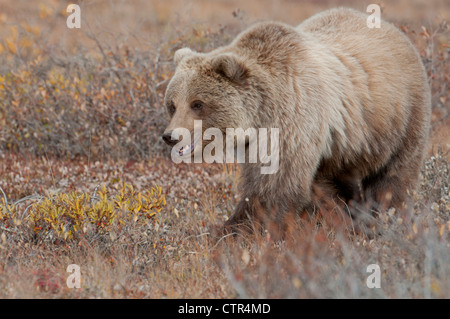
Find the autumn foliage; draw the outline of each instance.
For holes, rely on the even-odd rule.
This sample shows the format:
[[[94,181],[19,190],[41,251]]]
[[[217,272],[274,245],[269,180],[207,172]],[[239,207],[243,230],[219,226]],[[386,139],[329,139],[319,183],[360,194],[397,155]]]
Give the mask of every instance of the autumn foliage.
[[[195,1],[189,6],[182,0],[153,1],[137,0],[132,4],[119,1],[99,1],[82,8],[84,17],[81,31],[65,30],[66,1],[43,0],[33,8],[28,2],[0,1],[0,298],[124,298],[371,298],[448,298],[450,291],[450,268],[448,248],[450,244],[450,166],[449,27],[445,19],[450,13],[449,5],[424,1],[421,8],[403,0],[384,3],[382,14],[408,35],[422,57],[432,90],[433,117],[429,152],[423,165],[420,188],[410,195],[414,203],[407,217],[394,210],[371,212],[377,231],[370,236],[358,230],[344,204],[331,201],[322,190],[316,191],[325,205],[313,216],[291,216],[286,233],[280,235],[270,222],[255,233],[219,236],[218,228],[231,216],[239,196],[239,169],[236,165],[185,164],[175,165],[169,158],[169,151],[160,138],[168,119],[162,103],[165,88],[173,72],[172,56],[176,49],[186,46],[204,52],[229,42],[243,28],[260,19],[277,19],[294,24],[319,11],[336,5],[335,1]],[[70,289],[65,286],[66,266],[73,263],[80,265],[82,273],[82,289]],[[365,282],[367,264],[379,264],[382,270],[382,289],[368,289]],[[433,11],[433,19],[425,19],[423,7]],[[361,10],[361,2],[348,1],[349,5]]]

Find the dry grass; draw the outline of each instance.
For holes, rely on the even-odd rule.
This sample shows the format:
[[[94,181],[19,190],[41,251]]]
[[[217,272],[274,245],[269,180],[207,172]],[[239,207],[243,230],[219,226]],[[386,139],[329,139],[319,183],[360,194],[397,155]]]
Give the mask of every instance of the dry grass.
[[[230,298],[239,297],[262,298],[447,298],[450,294],[450,189],[449,166],[450,135],[449,64],[449,31],[445,20],[450,18],[449,4],[445,1],[399,1],[382,3],[383,17],[396,23],[408,34],[423,56],[433,93],[433,127],[428,156],[422,170],[422,182],[417,193],[411,194],[414,206],[411,216],[400,216],[393,210],[380,214],[376,220],[378,232],[371,238],[356,232],[345,211],[332,207],[312,217],[292,218],[282,241],[270,226],[252,235],[215,238],[215,229],[231,215],[238,198],[239,168],[232,165],[174,165],[167,156],[168,150],[161,144],[159,136],[168,119],[161,106],[164,88],[173,71],[171,57],[175,49],[184,46],[206,51],[230,40],[238,32],[253,22],[262,19],[275,19],[295,24],[318,11],[339,5],[348,5],[363,10],[369,2],[343,1],[194,1],[136,1],[132,7],[124,1],[82,1],[82,30],[68,30],[65,26],[65,2],[48,0],[34,7],[23,1],[0,1],[0,186],[5,194],[0,194],[0,298]],[[106,231],[90,230],[73,237],[49,227],[39,233],[28,219],[36,208],[50,199],[64,199],[65,193],[95,198],[103,185],[113,197],[120,192],[124,182],[130,184],[137,193],[144,193],[155,185],[161,186],[167,204],[143,223],[111,221]],[[66,287],[67,266],[74,263],[81,266],[82,289],[70,289]],[[382,271],[381,289],[368,289],[366,267],[377,263]],[[54,205],[64,210],[72,202],[63,200]],[[4,206],[15,202],[14,215]],[[71,219],[67,231],[77,223]],[[135,209],[128,205],[123,214]],[[87,201],[85,213],[92,208]],[[111,214],[119,208],[111,206]]]

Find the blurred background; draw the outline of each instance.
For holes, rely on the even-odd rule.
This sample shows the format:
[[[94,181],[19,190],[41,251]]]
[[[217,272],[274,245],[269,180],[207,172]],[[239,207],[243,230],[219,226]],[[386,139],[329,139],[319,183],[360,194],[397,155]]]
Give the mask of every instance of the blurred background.
[[[45,155],[64,157],[88,156],[93,159],[118,158],[146,159],[154,155],[168,154],[159,137],[168,120],[161,104],[165,87],[173,72],[172,57],[175,50],[186,45],[200,51],[207,51],[231,41],[236,34],[255,22],[263,20],[278,20],[294,25],[320,11],[337,6],[348,6],[365,12],[370,1],[330,0],[308,1],[280,0],[276,1],[260,0],[236,1],[232,0],[198,1],[169,0],[165,1],[143,1],[106,0],[74,2],[81,6],[81,29],[70,29],[66,27],[67,7],[72,1],[45,0],[32,2],[24,0],[11,1],[0,0],[0,146],[0,150],[32,155]],[[443,0],[395,0],[377,2],[382,10],[381,17],[396,24],[411,38],[420,51],[427,68],[433,90],[433,102],[436,124],[434,138],[444,139],[449,136],[448,123],[448,65],[449,35],[447,23],[450,13],[450,2]],[[443,144],[447,149],[448,139]]]
[[[449,2],[444,0],[393,0],[389,1],[323,0],[247,0],[243,1],[231,0],[199,0],[195,1],[171,0],[137,0],[133,1],[117,0],[70,1],[56,0],[44,0],[31,2],[26,0],[0,0],[0,22],[2,23],[1,36],[7,35],[7,25],[17,23],[26,23],[44,28],[50,38],[57,43],[61,44],[66,43],[71,45],[83,43],[85,39],[83,35],[89,27],[106,33],[127,35],[132,39],[137,36],[149,39],[157,40],[161,37],[161,33],[183,25],[201,24],[208,27],[215,28],[225,27],[230,28],[239,28],[244,24],[249,24],[261,20],[279,20],[294,25],[299,23],[306,18],[322,10],[339,6],[346,6],[365,11],[369,4],[374,3],[381,6],[384,19],[401,24],[410,24],[414,26],[429,25],[434,23],[435,19],[448,20],[450,8]],[[83,25],[81,32],[71,33],[65,28],[66,10],[69,3],[76,3],[81,6]]]

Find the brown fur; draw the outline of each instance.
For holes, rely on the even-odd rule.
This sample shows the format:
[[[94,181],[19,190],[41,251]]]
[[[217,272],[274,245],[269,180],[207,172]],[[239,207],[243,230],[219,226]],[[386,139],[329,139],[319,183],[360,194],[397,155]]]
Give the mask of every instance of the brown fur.
[[[333,185],[337,195],[348,201],[365,202],[384,202],[387,206],[401,207],[406,199],[407,190],[413,190],[416,186],[428,135],[430,115],[430,93],[425,72],[420,57],[406,36],[389,23],[382,21],[380,29],[369,29],[366,24],[367,15],[350,9],[339,8],[323,12],[308,19],[295,28],[286,24],[275,22],[260,23],[243,32],[230,44],[208,53],[198,53],[183,48],[175,54],[176,72],[167,89],[165,103],[177,108],[165,133],[179,127],[193,128],[193,119],[203,119],[203,130],[209,127],[226,128],[280,128],[280,166],[277,174],[265,175],[260,173],[260,164],[242,164],[242,199],[228,225],[238,224],[254,213],[254,201],[269,212],[275,209],[280,220],[287,211],[301,212],[313,209],[312,184]],[[201,100],[205,106],[200,112],[190,109],[191,102]]]

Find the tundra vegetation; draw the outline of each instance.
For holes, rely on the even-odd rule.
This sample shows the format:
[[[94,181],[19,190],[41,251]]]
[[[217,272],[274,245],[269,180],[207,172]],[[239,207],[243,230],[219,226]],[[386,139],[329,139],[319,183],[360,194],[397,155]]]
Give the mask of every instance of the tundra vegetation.
[[[206,52],[229,42],[244,28],[261,19],[279,20],[294,25],[320,11],[341,4],[364,11],[370,2],[348,1],[245,1],[135,1],[132,6],[122,1],[80,2],[82,20],[81,29],[67,29],[67,2],[47,0],[31,5],[26,0],[0,1],[0,298],[110,298],[114,297],[137,298],[313,298],[317,297],[384,298],[447,298],[450,294],[450,170],[449,31],[450,6],[449,1],[387,2],[382,5],[382,18],[394,23],[410,37],[423,59],[432,91],[432,130],[427,155],[422,167],[420,188],[412,194],[413,206],[411,215],[403,216],[391,208],[379,214],[374,221],[378,231],[371,237],[354,229],[345,207],[328,199],[326,192],[317,194],[325,205],[313,216],[294,217],[281,241],[268,223],[266,228],[248,235],[216,237],[211,236],[231,215],[238,201],[239,166],[234,164],[174,164],[160,137],[169,120],[163,105],[164,88],[174,72],[173,55],[178,48],[190,47],[199,52]],[[381,288],[367,288],[368,266],[376,263],[381,269]],[[80,265],[81,288],[68,288],[66,284],[69,264]]]

